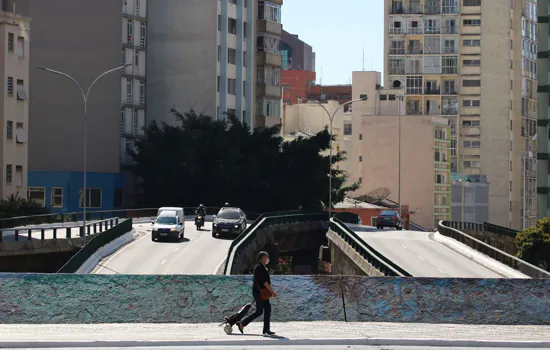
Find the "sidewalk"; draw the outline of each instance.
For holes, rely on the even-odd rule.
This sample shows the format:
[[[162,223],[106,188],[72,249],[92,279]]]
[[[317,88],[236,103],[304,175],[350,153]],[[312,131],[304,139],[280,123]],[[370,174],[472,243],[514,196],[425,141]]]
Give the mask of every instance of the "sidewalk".
[[[255,322],[247,327],[245,335],[241,335],[234,326],[234,335],[226,335],[221,327],[216,324],[112,324],[90,325],[0,325],[0,348],[57,348],[80,347],[151,347],[236,346],[281,345],[285,346],[308,345],[327,345],[339,346],[343,345],[400,346],[431,346],[523,348],[550,348],[550,326],[497,326],[373,323],[313,322],[274,323],[271,330],[276,331],[278,338],[263,337],[260,333],[262,327],[261,322]]]

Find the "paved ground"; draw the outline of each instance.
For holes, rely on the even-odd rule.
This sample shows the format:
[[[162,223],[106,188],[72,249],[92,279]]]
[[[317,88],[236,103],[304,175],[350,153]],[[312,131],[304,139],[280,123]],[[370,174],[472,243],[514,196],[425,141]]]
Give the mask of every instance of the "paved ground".
[[[150,222],[142,224],[133,225],[138,236],[136,240],[123,247],[111,256],[103,260],[93,272],[97,274],[181,274],[210,275],[216,272],[227,255],[231,240],[211,237],[211,223],[207,221],[202,231],[197,231],[192,221],[185,221],[185,239],[181,242],[152,242],[151,237],[152,226]]]
[[[431,346],[480,347],[502,347],[537,348],[550,347],[550,326],[490,326],[466,325],[397,324],[324,322],[292,323],[277,323],[272,325],[272,330],[277,331],[278,337],[264,337],[260,335],[261,323],[256,321],[247,327],[245,335],[237,334],[228,336],[215,324],[133,324],[89,325],[0,325],[0,348],[41,346],[50,348],[71,347],[85,348],[90,347],[164,347],[188,347],[207,346],[218,348],[225,346],[243,347],[256,346],[268,347],[285,346],[328,346],[332,349],[345,345],[380,346],[401,346],[408,349],[414,346],[423,348]]]
[[[262,345],[260,346],[199,346],[185,347],[200,350],[225,349],[230,350],[284,350],[288,349],[305,350],[346,350],[350,349],[379,350],[455,350],[462,350],[473,349],[470,347],[467,348],[463,347],[438,347],[424,346],[420,347],[402,346],[365,346],[343,345],[339,346],[329,345],[309,345],[305,346],[295,345],[280,345],[278,346]],[[77,347],[65,348],[63,349],[86,350],[95,350],[99,349],[106,350],[120,350],[118,349],[133,350],[149,349],[156,350],[172,350],[181,349],[181,346],[154,347],[146,346],[141,347],[87,347],[89,348]],[[490,347],[492,348],[482,347],[475,347],[476,350],[523,350],[526,348]],[[59,348],[41,348],[45,350],[55,350]]]
[[[504,277],[461,255],[441,244],[431,239],[428,232],[410,231],[379,230],[375,228],[356,225],[349,225],[359,236],[375,249],[414,276],[419,277],[492,278],[499,278]]]

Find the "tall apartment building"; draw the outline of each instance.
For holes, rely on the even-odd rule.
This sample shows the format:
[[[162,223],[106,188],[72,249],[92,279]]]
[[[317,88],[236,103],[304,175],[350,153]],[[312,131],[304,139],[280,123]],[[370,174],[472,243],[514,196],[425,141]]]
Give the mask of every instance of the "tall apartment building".
[[[256,50],[256,69],[257,75],[255,96],[256,94],[256,114],[255,127],[267,127],[281,124],[281,108],[282,90],[280,81],[282,61],[281,52],[281,37],[282,33],[281,14],[281,7],[283,4],[283,0],[278,0],[264,1],[257,1]]]
[[[257,5],[255,0],[157,0],[149,5],[149,57],[147,70],[148,80],[148,116],[153,120],[174,124],[176,121],[170,110],[174,108],[181,112],[186,112],[190,109],[217,118],[224,118],[228,112],[251,126],[255,126],[255,59],[256,13]]]
[[[550,113],[550,62],[549,58],[550,46],[550,29],[549,25],[550,11],[550,7],[548,1],[539,1],[538,2],[538,96],[538,133],[537,142],[538,148],[537,175],[538,186],[537,190],[538,194],[538,218],[550,217]]]
[[[289,33],[283,30],[282,33],[281,40],[282,70],[302,70],[315,72],[315,53],[310,45],[301,40],[298,35]]]
[[[489,222],[518,229],[525,225],[532,225],[536,219],[536,152],[528,151],[535,149],[536,119],[536,75],[537,55],[536,32],[537,25],[536,2],[531,0],[385,0],[385,59],[386,85],[391,87],[396,80],[404,90],[406,115],[433,115],[448,118],[452,132],[452,171],[468,175],[486,175],[489,183]]]
[[[0,74],[2,82],[0,89],[0,130],[2,135],[0,145],[0,164],[1,168],[0,183],[0,200],[13,194],[26,199],[27,193],[28,152],[29,105],[28,101],[29,67],[30,19],[10,13],[4,7],[0,13],[0,40],[2,48],[0,52]]]
[[[16,12],[32,18],[35,31],[30,51],[31,72],[29,124],[29,197],[44,204],[58,212],[80,211],[83,205],[83,136],[84,116],[82,95],[74,84],[61,76],[39,70],[33,67],[42,66],[67,73],[77,79],[85,90],[99,74],[127,63],[134,63],[124,71],[112,73],[102,78],[91,91],[88,104],[87,182],[88,206],[91,210],[108,209],[122,206],[123,180],[121,165],[127,164],[126,149],[132,146],[132,139],[141,134],[145,124],[146,78],[146,44],[147,0],[96,0],[92,2],[80,0],[4,0],[4,4],[10,9],[15,4]]]

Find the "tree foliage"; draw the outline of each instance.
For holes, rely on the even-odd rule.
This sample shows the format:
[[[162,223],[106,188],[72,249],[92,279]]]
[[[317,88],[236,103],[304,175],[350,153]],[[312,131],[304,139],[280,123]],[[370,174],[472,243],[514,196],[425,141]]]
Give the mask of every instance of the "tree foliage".
[[[36,202],[31,200],[24,199],[12,194],[8,197],[0,200],[0,219],[16,217],[21,216],[28,216],[35,215],[48,214],[49,210]]]
[[[216,207],[226,202],[253,213],[296,209],[301,206],[305,210],[320,210],[324,203],[328,203],[328,191],[329,181],[328,172],[329,158],[320,153],[329,149],[330,135],[326,129],[310,138],[299,138],[290,142],[283,142],[278,127],[259,129],[250,132],[249,127],[232,116],[228,116],[227,121],[213,119],[208,116],[197,114],[192,110],[184,114],[171,110],[178,122],[178,126],[160,125],[153,123],[146,128],[145,137],[136,143],[136,151],[130,153],[135,162],[134,173],[140,180],[142,194],[139,204],[144,206],[189,205],[203,204]],[[347,177],[346,172],[333,168],[332,197],[334,204],[344,199],[346,192],[358,189],[358,184],[344,188]],[[345,154],[341,152],[333,156],[333,164],[344,160]]]
[[[526,261],[536,266],[539,266],[548,271],[550,271],[550,221],[548,218],[538,219],[535,226],[527,228],[523,231],[518,233],[515,240],[518,250],[517,257]]]

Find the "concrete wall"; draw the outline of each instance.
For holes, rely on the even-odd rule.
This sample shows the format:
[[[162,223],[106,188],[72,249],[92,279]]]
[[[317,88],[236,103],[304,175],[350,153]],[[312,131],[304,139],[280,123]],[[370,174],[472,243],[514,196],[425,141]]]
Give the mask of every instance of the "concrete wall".
[[[345,290],[345,299],[348,321],[357,322],[400,322],[474,324],[527,324],[550,325],[550,280],[474,279],[433,279],[348,277],[314,276],[274,276],[272,280],[274,288],[279,294],[279,300],[273,304],[273,321],[291,321],[344,320],[341,288]],[[114,323],[194,323],[217,322],[251,300],[251,276],[142,276],[120,275],[0,275],[0,322],[5,324]]]

